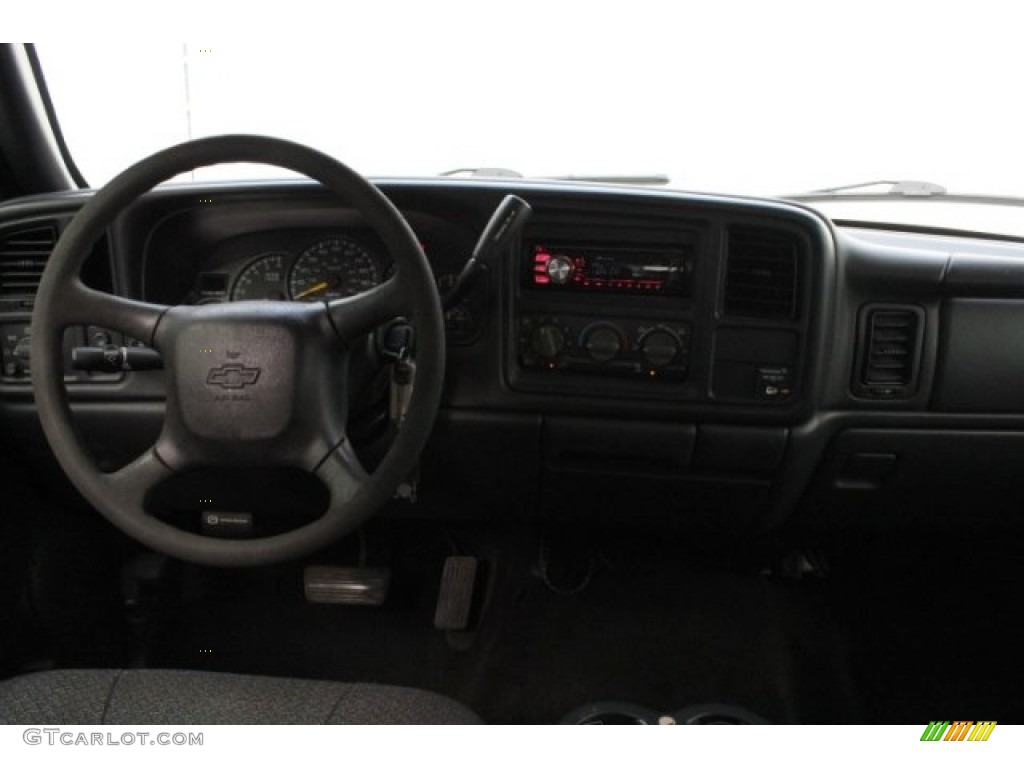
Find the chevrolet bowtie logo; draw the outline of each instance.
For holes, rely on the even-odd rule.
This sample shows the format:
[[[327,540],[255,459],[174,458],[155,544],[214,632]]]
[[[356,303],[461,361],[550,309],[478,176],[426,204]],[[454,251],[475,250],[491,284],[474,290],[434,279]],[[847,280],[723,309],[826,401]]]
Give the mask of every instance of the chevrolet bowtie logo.
[[[208,385],[216,386],[226,389],[241,389],[256,383],[261,372],[260,368],[250,368],[232,362],[210,370],[206,381]]]

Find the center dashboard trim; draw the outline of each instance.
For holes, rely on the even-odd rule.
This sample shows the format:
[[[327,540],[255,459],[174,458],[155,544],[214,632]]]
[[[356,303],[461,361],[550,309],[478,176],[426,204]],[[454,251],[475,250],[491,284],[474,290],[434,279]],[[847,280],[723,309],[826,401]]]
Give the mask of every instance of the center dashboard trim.
[[[626,402],[633,407],[660,402],[662,410],[697,421],[717,420],[765,423],[794,423],[811,415],[823,376],[830,296],[835,284],[835,244],[833,229],[815,212],[783,203],[778,208],[770,202],[683,196],[678,205],[664,204],[659,194],[656,205],[635,205],[635,193],[606,192],[582,209],[577,199],[548,190],[544,197],[530,199],[538,215],[529,225],[503,276],[504,366],[506,387],[521,398],[553,411],[595,400],[614,410],[613,402]],[[566,238],[622,241],[624,230],[633,234],[631,244],[641,248],[675,237],[675,242],[695,242],[696,248],[692,295],[684,297],[607,295],[597,292],[539,296],[523,278],[533,243],[549,241],[558,234]],[[793,320],[737,316],[724,307],[726,240],[731,227],[768,227],[792,234],[799,241],[801,278],[798,287],[799,310]],[[592,373],[601,368],[600,359],[588,368],[574,362],[584,355],[586,329],[612,325],[637,350],[644,334],[660,327],[684,331],[691,360],[684,375],[662,377],[627,354],[615,362],[635,367],[633,379]],[[715,361],[746,335],[752,340],[738,346],[776,346],[758,373],[771,378],[789,366],[771,358],[787,355],[780,349],[798,347],[798,371],[792,384],[793,396],[772,401],[742,396],[712,386],[713,377],[720,382],[722,366]],[[560,335],[577,334],[576,349],[567,354],[569,365],[549,365],[547,371],[524,357],[523,349],[537,326],[554,326]]]

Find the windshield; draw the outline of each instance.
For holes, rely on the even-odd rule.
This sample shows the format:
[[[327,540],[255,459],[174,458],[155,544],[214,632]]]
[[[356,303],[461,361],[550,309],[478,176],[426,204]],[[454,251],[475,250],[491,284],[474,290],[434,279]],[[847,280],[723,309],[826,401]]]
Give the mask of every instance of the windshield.
[[[842,14],[817,4],[771,3],[657,4],[517,6],[505,13],[437,2],[410,8],[346,9],[330,20],[338,34],[289,42],[40,44],[38,50],[69,149],[90,185],[100,185],[131,163],[160,148],[191,138],[231,132],[271,134],[315,146],[370,176],[433,176],[456,168],[508,169],[528,177],[667,175],[671,187],[697,191],[777,195],[878,179],[921,179],[955,192],[1024,196],[1024,159],[1017,149],[1021,125],[1016,76],[1020,57],[1015,24],[987,13],[948,13],[930,4],[850,4]],[[198,179],[274,176],[274,169],[225,166],[198,171]]]

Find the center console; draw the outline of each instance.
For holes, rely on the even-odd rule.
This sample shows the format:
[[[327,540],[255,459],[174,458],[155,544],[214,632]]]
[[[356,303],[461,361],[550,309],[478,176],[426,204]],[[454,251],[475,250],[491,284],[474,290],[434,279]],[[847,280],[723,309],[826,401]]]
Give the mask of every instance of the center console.
[[[507,387],[543,415],[540,461],[546,517],[569,524],[631,521],[695,527],[729,535],[753,529],[771,505],[772,481],[785,456],[790,426],[810,404],[806,399],[815,274],[812,239],[800,223],[739,210],[692,210],[642,215],[623,206],[587,216],[573,211],[539,213],[526,230],[507,274],[505,367]]]
[[[546,221],[530,230],[519,248],[512,281],[507,364],[511,389],[532,392],[731,405],[793,405],[798,401],[808,314],[806,282],[810,248],[799,230],[777,223],[756,223],[730,218],[629,220],[627,216],[610,216],[599,221]]]
[[[603,236],[592,228],[580,229],[549,227],[528,236],[521,248],[514,281],[514,306],[511,335],[513,387],[539,391],[630,395],[642,392],[675,397],[684,393],[691,375],[694,347],[695,293],[700,235],[697,230],[638,232],[609,231]]]
[[[644,246],[583,243],[533,242],[527,244],[521,281],[524,307],[519,316],[518,360],[523,369],[627,378],[664,378],[682,382],[688,374],[691,348],[692,323],[682,317],[682,308],[692,306],[695,243],[679,242]]]

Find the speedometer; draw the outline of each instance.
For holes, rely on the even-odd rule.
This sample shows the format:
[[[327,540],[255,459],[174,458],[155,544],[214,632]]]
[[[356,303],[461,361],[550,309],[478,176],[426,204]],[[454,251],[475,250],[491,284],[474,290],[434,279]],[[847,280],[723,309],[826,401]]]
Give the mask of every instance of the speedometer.
[[[345,237],[336,237],[318,242],[306,249],[296,260],[292,268],[288,284],[291,296],[294,300],[307,301],[317,301],[330,300],[354,295],[368,290],[381,283],[380,269],[375,258],[365,247],[353,240]]]

